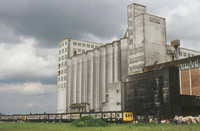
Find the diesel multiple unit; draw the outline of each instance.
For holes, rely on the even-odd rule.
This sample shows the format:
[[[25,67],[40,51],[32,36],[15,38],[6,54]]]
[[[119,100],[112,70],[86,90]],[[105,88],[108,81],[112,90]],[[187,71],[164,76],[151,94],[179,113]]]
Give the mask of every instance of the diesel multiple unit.
[[[81,117],[86,116],[91,116],[97,119],[102,119],[103,121],[112,122],[129,122],[133,121],[133,113],[131,112],[89,112],[91,113],[86,112],[84,113],[63,113],[49,114],[43,113],[45,114],[24,114],[6,115],[2,115],[2,121],[14,121],[35,122],[69,122],[74,121],[81,118]]]

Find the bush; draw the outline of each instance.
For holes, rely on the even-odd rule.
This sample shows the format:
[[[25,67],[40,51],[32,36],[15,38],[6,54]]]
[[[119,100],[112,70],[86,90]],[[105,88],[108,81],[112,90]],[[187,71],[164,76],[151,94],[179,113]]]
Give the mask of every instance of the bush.
[[[103,120],[94,118],[91,116],[83,116],[85,117],[80,117],[82,118],[77,120],[71,123],[73,124],[71,125],[75,125],[77,127],[105,127],[109,126],[109,123],[104,122]]]

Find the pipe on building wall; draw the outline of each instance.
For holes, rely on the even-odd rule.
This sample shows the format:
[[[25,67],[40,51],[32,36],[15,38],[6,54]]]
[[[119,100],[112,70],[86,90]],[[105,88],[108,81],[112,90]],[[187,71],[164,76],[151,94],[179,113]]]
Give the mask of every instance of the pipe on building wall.
[[[94,49],[93,54],[94,52],[94,59],[93,63],[94,61],[93,68],[94,68],[93,73],[93,78],[94,76],[93,83],[93,96],[94,100],[93,105],[94,103],[94,109],[95,111],[99,111],[99,103],[98,105],[99,101],[99,51],[98,49]]]
[[[107,71],[106,68],[106,46],[101,46],[99,49],[100,53],[100,57],[99,70],[100,74],[99,75],[100,79],[99,77],[99,85],[100,89],[98,90],[100,91],[99,94],[100,101],[99,99],[100,106],[101,107],[99,107],[101,111],[102,107],[102,102],[106,102],[106,88],[107,84],[106,86],[107,81],[106,76],[107,73],[105,72]]]
[[[87,93],[87,101],[90,105],[90,109],[93,109],[93,51],[88,51],[87,56],[87,88],[88,86]]]
[[[118,44],[119,44],[116,40],[113,44],[113,59],[114,57],[113,61],[114,65],[113,63],[114,67],[114,72],[113,70],[114,74],[114,82],[118,82],[119,80],[119,67],[118,69],[119,65],[119,60],[118,62],[119,55],[118,48],[119,48]]]
[[[76,97],[77,103],[81,103],[81,91],[82,93],[81,85],[82,87],[81,79],[82,79],[81,75],[82,71],[81,73],[81,66],[82,68],[81,63],[82,63],[81,60],[81,55],[78,55],[77,58],[77,70],[76,74],[77,80],[77,86]]]
[[[81,102],[87,102],[87,56],[84,52],[82,55],[82,71],[81,69],[82,74],[81,72],[82,78],[82,89],[81,98]]]
[[[181,71],[181,66],[179,66],[179,75],[180,87],[180,93],[182,96],[182,84]]]
[[[68,76],[67,79],[67,93],[66,91],[67,95],[67,110],[69,108],[73,101],[72,100],[72,60],[69,58],[68,57],[67,64],[67,72]]]
[[[77,91],[76,87],[77,83],[76,74],[77,68],[76,70],[77,66],[77,57],[72,57],[72,97],[73,101],[72,99],[72,104],[77,102],[76,97],[76,91]]]
[[[107,76],[107,84],[114,82],[113,81],[113,44],[107,44],[106,47],[106,68],[107,72],[106,70]],[[108,93],[108,89],[107,88],[106,93]]]
[[[190,86],[190,95],[194,94],[192,92],[192,81],[191,70],[191,66],[189,66],[189,74]]]

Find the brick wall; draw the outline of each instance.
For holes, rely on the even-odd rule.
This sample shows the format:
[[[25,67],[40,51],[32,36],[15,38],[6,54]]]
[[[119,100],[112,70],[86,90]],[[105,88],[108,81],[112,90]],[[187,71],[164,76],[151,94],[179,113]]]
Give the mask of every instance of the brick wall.
[[[192,88],[192,95],[195,95],[200,96],[200,68],[198,67],[196,68],[192,68],[191,71]],[[190,95],[190,81],[189,74],[189,70],[182,70],[181,73],[181,78],[182,90],[182,94],[185,95]]]
[[[182,94],[186,95],[190,95],[190,85],[189,74],[189,70],[183,70],[181,71],[181,75],[182,89]]]
[[[193,68],[191,71],[192,77],[191,75],[192,81],[192,91],[193,93],[191,94],[196,95],[200,95],[200,72],[199,68]]]

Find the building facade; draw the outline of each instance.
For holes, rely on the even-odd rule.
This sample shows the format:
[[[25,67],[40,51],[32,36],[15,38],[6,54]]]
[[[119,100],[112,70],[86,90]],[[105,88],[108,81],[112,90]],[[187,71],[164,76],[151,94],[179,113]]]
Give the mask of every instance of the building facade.
[[[92,50],[101,46],[103,44],[91,42],[85,41],[76,40],[71,38],[67,38],[65,39],[59,43],[59,47],[58,64],[58,69],[57,86],[57,112],[62,113],[62,112],[66,112],[66,97],[67,77],[66,72],[67,74],[67,59],[82,53]]]
[[[127,7],[128,23],[128,34],[129,54],[128,58],[129,64],[129,75],[135,74],[144,72],[143,71],[143,67],[151,65],[155,63],[162,63],[167,61],[166,56],[166,26],[165,19],[157,16],[151,15],[146,13],[146,7],[141,5],[136,4],[132,4]]]
[[[111,43],[103,44],[77,40],[69,38],[64,40],[59,43],[58,79],[57,100],[57,113],[70,112],[76,112],[85,110],[90,111],[115,111],[124,110],[125,100],[125,86],[124,82],[130,82],[127,76],[134,75],[148,71],[151,66],[171,61],[175,62],[175,61],[189,57],[195,57],[196,55],[200,55],[200,52],[187,49],[180,47],[180,41],[178,40],[173,41],[171,45],[166,45],[166,24],[164,18],[152,15],[146,13],[146,8],[145,6],[133,3],[127,7],[128,27],[124,37]],[[183,93],[187,90],[185,86],[189,88],[193,85],[200,86],[198,82],[194,83],[184,83],[184,79],[180,77],[180,93],[194,95],[194,91],[189,93]],[[188,70],[188,71],[179,72],[184,74],[189,74],[193,71]],[[187,64],[178,68],[182,70],[182,67],[186,68]],[[188,77],[187,82],[191,80]],[[149,78],[150,82],[154,80]],[[147,92],[148,88],[143,90]],[[199,70],[195,69],[194,73]],[[199,74],[194,74],[199,77]],[[186,75],[182,76],[186,78]],[[159,82],[163,83],[165,82],[161,81]],[[85,104],[85,107],[81,106]]]

